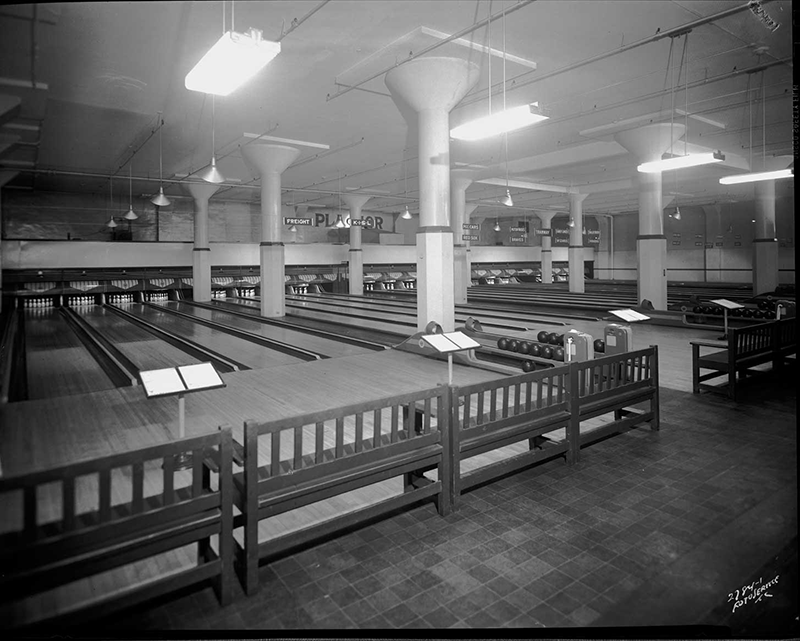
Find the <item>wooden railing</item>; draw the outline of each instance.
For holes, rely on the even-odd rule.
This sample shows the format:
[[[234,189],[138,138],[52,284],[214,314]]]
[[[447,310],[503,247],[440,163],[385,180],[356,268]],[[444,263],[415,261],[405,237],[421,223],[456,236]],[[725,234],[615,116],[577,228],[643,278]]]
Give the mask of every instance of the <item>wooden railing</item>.
[[[229,428],[204,436],[189,438],[19,476],[0,478],[0,498],[4,515],[0,537],[0,601],[5,609],[3,625],[53,624],[66,625],[111,612],[199,582],[211,580],[222,604],[230,600],[233,580],[232,537],[233,532],[231,462],[232,441]],[[185,547],[193,543],[197,545],[197,561],[189,567],[183,565],[109,595],[91,583],[93,576]],[[77,590],[73,582],[88,578],[87,599],[76,602],[67,595],[56,611],[32,612],[30,598],[26,603],[21,600],[70,583],[73,597]],[[213,489],[207,459],[211,456],[219,463],[217,489]],[[162,468],[160,488],[153,488],[151,471],[154,463]],[[178,461],[185,455],[192,456],[189,471],[176,471]],[[212,548],[211,536],[218,537],[217,551]]]
[[[454,480],[455,501],[467,488],[553,456],[565,455],[570,464],[574,459],[575,447],[570,445],[576,443],[575,425],[571,418],[572,396],[569,365],[457,388],[453,390]],[[470,472],[462,468],[462,462],[470,458],[523,442],[527,447]],[[565,429],[568,435],[567,439],[550,447],[540,447],[544,435],[557,429]]]
[[[244,426],[244,471],[233,478],[237,491],[236,504],[242,513],[236,520],[236,527],[244,526],[244,544],[236,547],[237,570],[248,595],[258,590],[258,563],[261,558],[277,555],[291,548],[428,497],[435,497],[440,515],[447,515],[451,508],[451,462],[449,426],[450,388],[443,387],[264,423],[249,421]],[[379,483],[398,476],[404,479],[397,492],[374,504],[259,543],[258,525],[261,520],[350,491]],[[428,483],[414,483],[423,470],[438,470],[438,480]],[[422,420],[417,421],[417,408]]]

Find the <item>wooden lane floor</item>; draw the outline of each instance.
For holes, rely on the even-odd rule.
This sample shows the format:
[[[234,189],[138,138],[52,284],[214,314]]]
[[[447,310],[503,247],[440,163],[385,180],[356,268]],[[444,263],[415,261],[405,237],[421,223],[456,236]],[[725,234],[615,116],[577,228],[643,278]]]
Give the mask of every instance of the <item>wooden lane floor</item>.
[[[426,389],[447,381],[447,362],[392,350],[383,352],[222,375],[227,387],[186,396],[186,436],[205,433],[224,424],[232,427],[235,438],[241,441],[243,422],[248,419],[271,420]],[[84,395],[7,404],[1,407],[0,461],[4,475],[15,475],[68,463],[78,459],[94,457],[166,441],[178,437],[177,401],[173,398],[146,399],[141,388],[133,387],[96,392]],[[453,382],[463,384],[496,379],[498,375],[488,371],[455,365]]]
[[[96,330],[114,343],[117,348],[141,370],[149,370],[198,363],[197,359],[120,316],[100,306],[94,306],[85,308],[76,308],[75,311]],[[119,305],[124,309],[130,309],[135,303]]]
[[[24,327],[26,342],[26,358],[28,398],[32,400],[56,396],[64,396],[114,388],[114,383],[108,377],[60,314],[57,309],[29,309],[24,311]]]
[[[165,303],[158,303],[159,306],[163,305],[198,318],[209,320],[225,325],[246,330],[272,340],[276,340],[297,346],[328,357],[341,357],[368,353],[372,350],[302,332],[261,322],[257,317],[251,320],[226,312],[223,308],[217,309],[202,308],[186,303],[172,301]]]
[[[125,309],[150,323],[179,336],[192,341],[254,369],[273,367],[304,362],[301,358],[284,353],[223,332],[182,317],[176,316],[162,310],[159,305],[131,304]],[[174,307],[180,303],[172,303]]]

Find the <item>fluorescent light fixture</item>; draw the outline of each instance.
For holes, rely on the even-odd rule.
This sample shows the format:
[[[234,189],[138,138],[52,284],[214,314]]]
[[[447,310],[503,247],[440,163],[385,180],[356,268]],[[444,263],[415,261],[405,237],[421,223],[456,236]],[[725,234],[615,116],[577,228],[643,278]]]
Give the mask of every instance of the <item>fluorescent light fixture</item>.
[[[756,173],[733,175],[720,178],[719,182],[722,184],[736,184],[762,181],[793,177],[793,169],[789,168],[781,170]]]
[[[515,130],[532,125],[548,118],[541,113],[537,101],[520,107],[513,108],[471,121],[454,128],[449,132],[452,138],[463,140],[477,140]]]
[[[656,161],[649,162],[638,165],[637,170],[642,173],[654,173],[708,164],[724,161],[725,157],[722,153],[718,151],[704,153],[692,154],[673,157]]]
[[[223,96],[227,96],[259,71],[281,52],[281,43],[263,40],[261,31],[251,28],[248,33],[242,34],[231,31],[225,33],[185,77],[185,87],[190,90]]]

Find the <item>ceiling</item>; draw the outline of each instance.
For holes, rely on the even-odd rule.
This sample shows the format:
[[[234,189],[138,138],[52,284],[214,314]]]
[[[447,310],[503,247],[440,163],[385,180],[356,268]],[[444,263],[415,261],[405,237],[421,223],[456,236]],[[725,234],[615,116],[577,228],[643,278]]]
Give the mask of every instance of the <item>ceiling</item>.
[[[676,154],[701,148],[722,150],[725,163],[663,174],[664,204],[699,205],[752,199],[752,185],[720,186],[720,176],[763,167],[765,156],[792,156],[792,2],[761,0],[761,18],[742,1],[712,0],[577,1],[333,0],[329,2],[133,2],[3,5],[0,9],[0,170],[20,170],[5,188],[108,194],[110,175],[114,192],[127,196],[129,170],[135,196],[158,191],[160,134],[163,138],[163,178],[178,181],[208,165],[211,155],[211,97],[184,89],[184,76],[223,33],[223,18],[237,30],[262,29],[264,39],[281,41],[282,52],[258,75],[228,97],[216,98],[214,127],[218,167],[229,181],[213,198],[255,202],[260,198],[258,175],[244,161],[240,148],[254,140],[248,133],[312,143],[282,175],[284,204],[337,207],[339,194],[357,190],[375,194],[364,210],[391,212],[417,208],[416,136],[387,92],[383,71],[494,14],[490,30],[483,26],[422,55],[465,57],[481,65],[481,76],[475,88],[450,112],[451,127],[489,112],[489,78],[493,87],[491,111],[539,100],[550,120],[507,136],[482,142],[451,141],[451,166],[470,168],[476,181],[467,190],[467,201],[480,204],[487,215],[517,215],[539,209],[566,210],[566,188],[590,194],[583,204],[585,213],[623,213],[637,210],[636,158],[613,140],[616,132],[654,122],[685,124],[689,133],[674,145]],[[677,35],[684,26],[738,8],[733,14],[694,26],[687,36]],[[498,206],[509,179],[515,207]],[[185,193],[179,183],[165,183],[167,195]]]

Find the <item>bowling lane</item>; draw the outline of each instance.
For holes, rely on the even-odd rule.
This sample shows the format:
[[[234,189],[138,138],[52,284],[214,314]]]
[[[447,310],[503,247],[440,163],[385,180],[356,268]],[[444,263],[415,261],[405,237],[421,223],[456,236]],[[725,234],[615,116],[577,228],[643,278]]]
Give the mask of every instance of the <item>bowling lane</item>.
[[[164,311],[158,308],[162,305],[175,307],[182,311],[192,306],[179,303],[165,303],[151,305],[135,304],[125,308],[139,317],[183,338],[190,340],[224,355],[253,369],[265,368],[304,362],[304,360],[225,333]]]
[[[84,308],[75,308],[76,312],[97,331],[101,333],[113,343],[140,370],[150,370],[199,363],[197,359],[164,341],[120,316],[100,306],[93,306]],[[140,304],[120,304],[121,309],[131,310]]]
[[[32,309],[24,311],[27,369],[28,393],[29,400],[34,400],[79,394],[111,389],[115,386],[56,309]]]
[[[294,345],[331,358],[371,353],[372,350],[325,338],[316,336],[297,330],[293,330],[263,323],[255,319],[249,320],[222,310],[214,310],[198,307],[187,303],[167,302],[162,304],[173,308],[179,311],[205,320],[209,320],[257,334],[266,338]],[[256,300],[253,306],[259,305]]]

